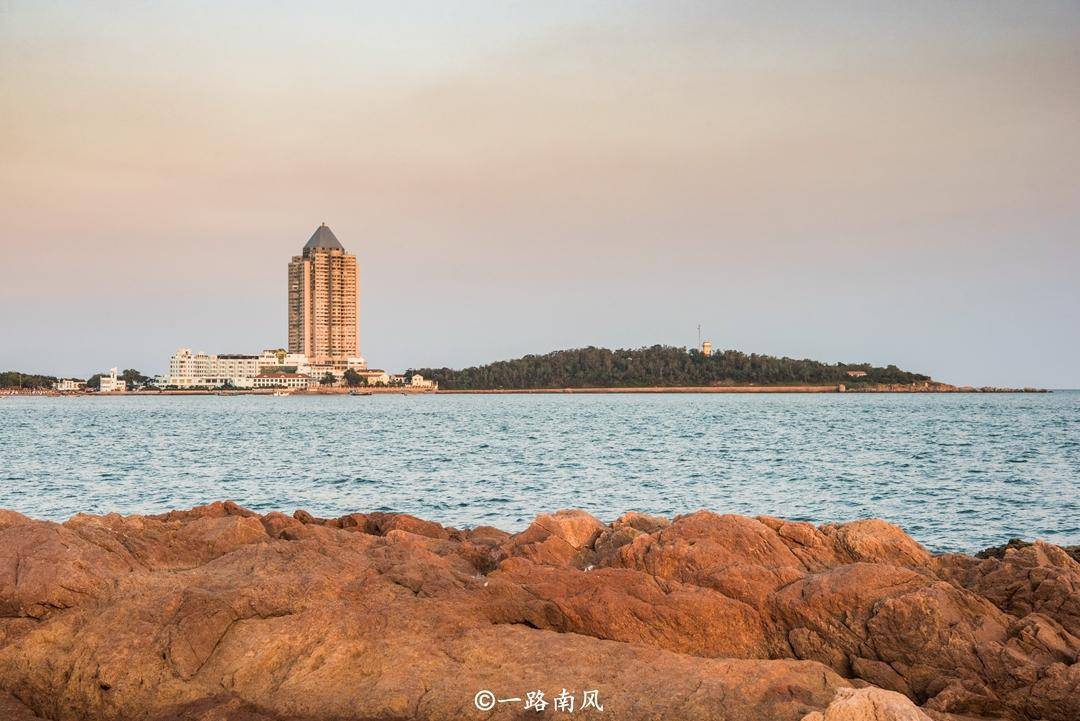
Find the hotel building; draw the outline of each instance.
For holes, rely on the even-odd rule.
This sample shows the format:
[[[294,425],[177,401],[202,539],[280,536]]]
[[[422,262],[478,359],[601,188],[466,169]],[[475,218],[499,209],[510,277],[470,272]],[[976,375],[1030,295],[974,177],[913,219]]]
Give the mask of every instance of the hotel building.
[[[368,385],[383,386],[410,385],[405,378],[368,368],[365,359],[359,355],[358,328],[358,270],[355,256],[346,252],[329,227],[322,223],[302,249],[302,254],[291,258],[288,274],[288,349],[266,350],[259,355],[193,353],[190,348],[180,348],[170,357],[168,373],[156,378],[159,386],[179,389],[232,387],[240,389],[285,387],[292,389],[318,388],[328,372],[335,376],[335,384],[343,384],[346,371],[353,371]],[[434,390],[437,385],[414,375],[412,386]]]
[[[251,355],[212,355],[200,352],[195,354],[189,348],[181,348],[169,359],[169,385],[182,388],[197,387],[219,387],[227,383],[239,387],[251,387],[243,381],[259,374],[258,364],[259,356]]]
[[[254,379],[262,374],[274,372],[309,375],[310,368],[306,357],[301,354],[290,354],[283,350],[265,350],[259,355],[193,353],[190,348],[181,348],[170,358],[166,386],[181,388],[213,388],[229,385],[238,388],[248,388],[255,387]]]
[[[359,365],[358,300],[358,268],[355,256],[345,250],[328,226],[322,223],[304,246],[301,254],[292,258],[288,270],[288,352],[306,356],[312,366],[342,371],[351,365]]]

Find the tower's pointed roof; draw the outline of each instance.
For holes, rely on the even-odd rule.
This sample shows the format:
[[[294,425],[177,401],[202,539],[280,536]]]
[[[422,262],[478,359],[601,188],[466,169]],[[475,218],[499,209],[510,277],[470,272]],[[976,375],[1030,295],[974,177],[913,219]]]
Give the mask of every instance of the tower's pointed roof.
[[[314,249],[328,249],[345,250],[341,244],[328,226],[324,223],[322,223],[304,246],[304,251],[310,251]]]

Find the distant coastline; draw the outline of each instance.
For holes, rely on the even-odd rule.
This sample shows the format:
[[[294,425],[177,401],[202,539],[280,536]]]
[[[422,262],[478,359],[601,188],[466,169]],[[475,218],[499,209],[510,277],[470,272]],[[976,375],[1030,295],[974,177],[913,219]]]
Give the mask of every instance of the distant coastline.
[[[416,368],[393,377],[384,371],[352,370],[325,374],[317,380],[309,375],[260,375],[256,378],[218,378],[212,383],[164,383],[129,368],[119,375],[113,368],[108,379],[99,374],[86,383],[12,371],[0,373],[0,395],[80,395],[85,391],[97,391],[96,395],[124,394],[158,395],[321,395],[390,393],[495,394],[760,393],[1026,393],[1050,392],[1041,388],[957,386],[936,381],[928,375],[901,369],[895,365],[875,366],[869,363],[826,362],[728,350],[713,352],[710,342],[704,341],[701,349],[657,345],[633,349],[577,348],[515,358],[467,368]],[[258,365],[258,357],[244,357],[254,367]],[[221,356],[227,364],[240,356]],[[218,358],[207,356],[202,360],[209,362]]]
[[[238,389],[219,390],[207,389],[147,389],[117,392],[67,391],[57,391],[49,389],[0,389],[0,397],[8,396],[45,397],[97,397],[112,398],[135,397],[184,396],[262,396],[269,397],[285,395],[313,396],[372,395],[414,395],[434,392],[432,388],[407,386],[399,386],[321,387],[309,390],[299,389],[289,390],[278,388]]]
[[[416,373],[436,384],[438,393],[467,393],[490,394],[515,393],[833,393],[903,393],[1046,392],[1035,387],[1020,388],[957,386],[933,380],[929,375],[908,371],[891,364],[883,367],[865,363],[833,363],[728,350],[715,352],[706,340],[700,350],[658,345],[633,349],[578,348],[528,356],[461,369],[441,368],[412,368],[405,374]]]
[[[685,386],[609,387],[506,389],[484,389],[472,390],[440,389],[434,392],[440,394],[659,394],[665,393],[678,394],[706,393],[711,394],[770,394],[803,393],[815,394],[828,393],[1049,393],[1049,389],[1035,388],[1018,388],[955,386],[940,383],[925,384],[846,387],[835,385],[740,386]]]
[[[1049,389],[1029,387],[1022,388],[957,386],[940,383],[920,383],[908,385],[896,384],[870,386],[842,387],[838,385],[739,386],[731,385],[706,386],[574,387],[514,389],[440,389],[403,387],[397,388],[376,387],[364,388],[359,392],[349,388],[327,388],[291,391],[284,395],[308,397],[354,395],[536,395],[675,394],[899,394],[926,393],[961,394],[992,393],[1006,394],[1021,393],[1052,393]],[[38,389],[0,390],[0,396],[43,397],[102,397],[106,398],[174,396],[275,396],[273,389],[232,390],[226,391],[204,390],[146,390],[110,393],[66,392]]]

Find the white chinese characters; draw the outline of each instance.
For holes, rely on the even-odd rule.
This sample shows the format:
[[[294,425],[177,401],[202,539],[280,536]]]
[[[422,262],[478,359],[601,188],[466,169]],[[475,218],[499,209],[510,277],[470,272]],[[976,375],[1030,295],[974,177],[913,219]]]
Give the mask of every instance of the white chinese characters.
[[[582,693],[580,706],[578,705],[576,695],[563,687],[561,692],[549,699],[543,690],[538,689],[526,692],[524,699],[519,696],[500,698],[491,690],[483,689],[474,695],[474,706],[481,711],[491,711],[499,704],[522,704],[522,710],[542,713],[550,707],[554,713],[569,714],[588,711],[603,712],[604,708],[599,697],[599,690],[586,690]]]

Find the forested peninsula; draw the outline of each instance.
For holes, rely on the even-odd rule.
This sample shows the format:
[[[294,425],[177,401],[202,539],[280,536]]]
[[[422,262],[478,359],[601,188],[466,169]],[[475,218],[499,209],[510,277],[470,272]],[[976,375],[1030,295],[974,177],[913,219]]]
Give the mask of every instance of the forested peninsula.
[[[520,390],[554,388],[613,388],[751,386],[812,386],[844,384],[850,387],[910,384],[931,381],[929,376],[902,370],[894,365],[878,367],[865,363],[827,363],[806,359],[795,359],[728,350],[706,355],[698,350],[671,346],[655,345],[645,348],[613,350],[593,347],[557,351],[456,370],[448,368],[424,368],[409,370],[408,374],[418,373],[437,382],[442,390]]]

